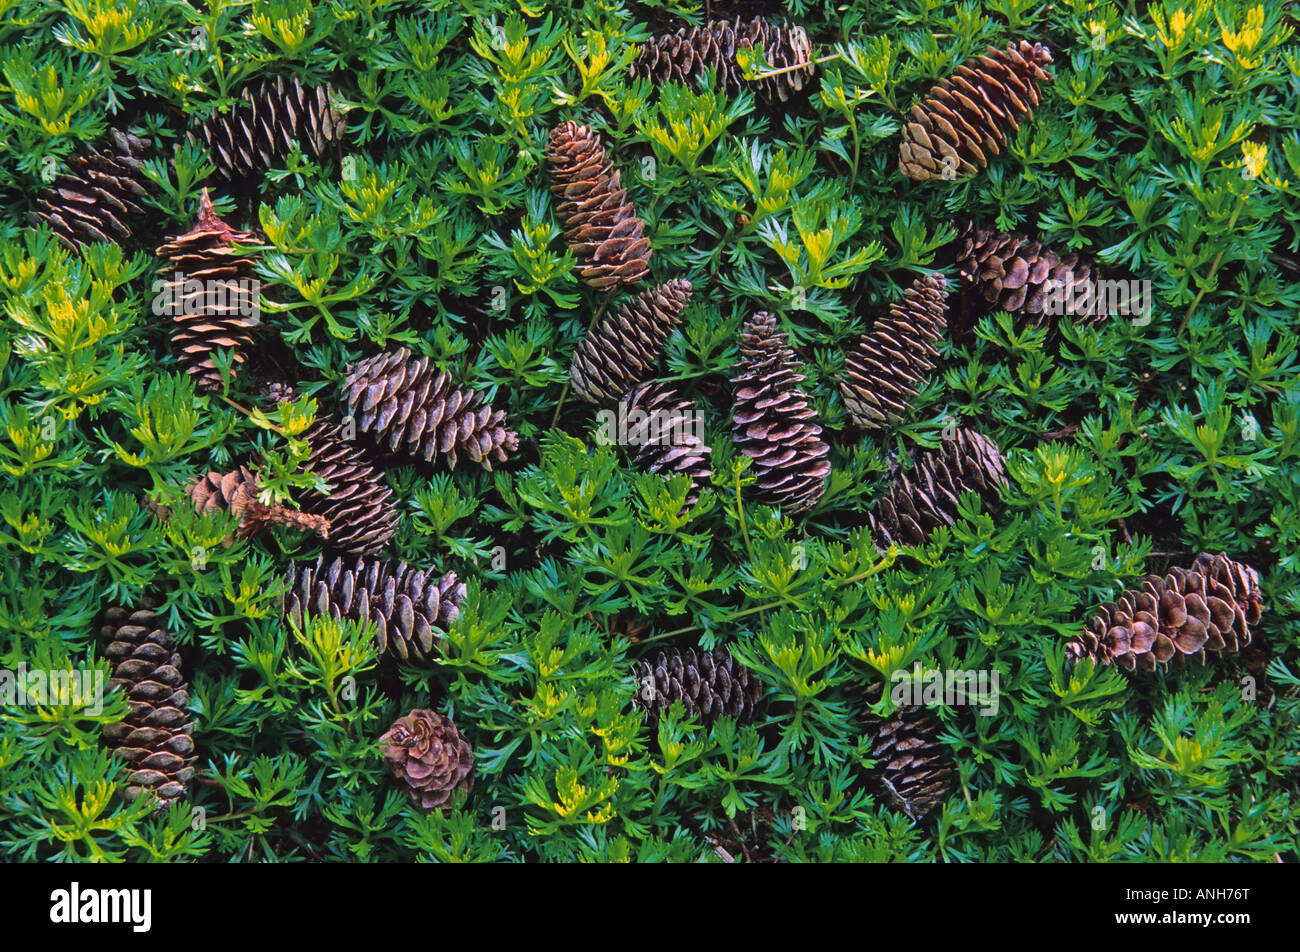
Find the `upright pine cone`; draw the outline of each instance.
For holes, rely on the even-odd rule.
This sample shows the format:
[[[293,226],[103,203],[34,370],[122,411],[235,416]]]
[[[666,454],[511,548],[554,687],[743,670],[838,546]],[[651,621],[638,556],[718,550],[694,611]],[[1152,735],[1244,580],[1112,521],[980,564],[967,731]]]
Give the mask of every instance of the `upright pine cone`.
[[[62,243],[73,250],[86,243],[99,242],[115,243],[131,236],[133,227],[145,213],[138,203],[149,194],[148,180],[143,176],[144,158],[151,145],[151,141],[117,129],[110,129],[108,146],[98,152],[76,158],[69,163],[69,170],[60,175],[39,197],[35,209],[28,213],[28,221],[35,226],[45,221]]]
[[[1251,625],[1257,624],[1264,610],[1257,571],[1222,554],[1201,553],[1189,569],[1175,568],[1163,577],[1148,575],[1140,590],[1124,592],[1115,602],[1104,604],[1082,633],[1067,644],[1067,655],[1075,661],[1088,656],[1100,665],[1116,663],[1128,671],[1152,672],[1176,658],[1181,665],[1194,660],[1204,665],[1206,652],[1238,652],[1251,643]]]
[[[330,103],[333,91],[330,86],[306,88],[296,78],[279,76],[251,84],[242,90],[241,101],[224,113],[214,116],[196,128],[197,138],[204,143],[220,177],[228,181],[257,177],[282,164],[296,144],[303,154],[316,158],[324,157],[333,143],[341,139],[346,132],[346,113]]]
[[[416,709],[396,721],[380,739],[384,757],[398,783],[414,804],[428,811],[437,809],[450,810],[453,794],[460,790],[468,796],[473,787],[474,773],[473,748],[451,721],[429,709]]]
[[[1025,314],[1036,327],[1055,317],[1067,317],[1078,325],[1098,324],[1107,318],[1105,310],[1098,306],[1097,275],[1092,265],[1073,252],[1060,257],[1050,248],[1021,236],[976,229],[969,224],[958,240],[956,261],[962,281],[982,302],[984,311],[1001,308],[1013,314]]]
[[[947,280],[936,272],[915,280],[900,302],[890,305],[887,316],[877,321],[872,330],[859,339],[856,346],[846,356],[846,371],[840,387],[848,413],[856,425],[865,429],[879,428],[903,419],[909,403],[917,394],[934,367],[939,353],[933,343],[943,336],[946,326]]]
[[[307,443],[311,454],[302,469],[323,478],[331,487],[326,495],[315,491],[303,491],[299,501],[303,512],[320,517],[329,522],[331,547],[354,555],[371,556],[379,552],[395,534],[399,517],[392,491],[385,482],[381,471],[371,463],[356,442],[346,439],[344,430],[332,415],[318,413],[314,423],[298,437]],[[281,384],[274,384],[267,391],[277,403],[293,399],[293,389]]]
[[[494,410],[479,391],[455,387],[448,372],[438,372],[428,357],[417,358],[407,349],[398,349],[370,357],[348,368],[344,391],[349,413],[355,418],[360,431],[373,433],[376,439],[386,439],[392,450],[403,448],[430,461],[435,453],[444,454],[453,470],[461,453],[491,472],[493,459],[503,463],[518,447],[518,433],[505,427],[505,412]]]
[[[741,723],[753,720],[763,690],[761,681],[735,660],[725,647],[709,651],[673,648],[659,651],[650,659],[639,664],[636,670],[638,690],[635,702],[652,719],[656,718],[676,700],[681,700],[687,712],[707,723],[723,716],[737,718]]]
[[[249,538],[272,523],[283,525],[314,533],[326,539],[330,532],[330,523],[320,516],[297,511],[281,504],[265,505],[257,499],[257,477],[243,465],[236,470],[223,474],[212,472],[193,480],[187,488],[188,495],[196,510],[202,513],[217,511],[228,511],[240,517],[241,521],[235,535],[240,538]]]
[[[557,126],[551,133],[548,150],[553,182],[551,189],[559,200],[557,215],[564,221],[566,238],[580,262],[579,273],[583,281],[592,287],[603,290],[636,284],[647,275],[651,246],[643,234],[644,228],[620,183],[620,173],[614,169],[598,134],[588,127],[568,121]]]
[[[571,363],[570,377],[575,394],[588,401],[616,400],[651,373],[665,341],[677,325],[690,298],[692,287],[688,280],[673,279],[620,306],[588,333],[576,350]]]
[[[100,634],[109,641],[105,653],[113,668],[110,687],[119,687],[126,695],[129,711],[124,721],[104,726],[103,731],[107,744],[126,760],[129,770],[124,796],[133,801],[147,791],[157,798],[161,807],[185,794],[194,775],[195,747],[192,738],[192,718],[187,710],[189,686],[181,675],[181,659],[170,636],[148,603],[133,611],[116,606],[105,611]]]
[[[403,660],[433,656],[439,636],[459,617],[459,606],[467,590],[452,571],[439,578],[408,566],[358,558],[351,568],[339,557],[328,563],[323,555],[314,564],[299,568],[291,562],[289,573],[289,590],[284,597],[283,613],[300,624],[308,617],[322,615],[375,623],[377,651],[390,653]]]
[[[767,100],[787,101],[793,93],[799,92],[815,72],[811,45],[805,30],[787,23],[776,24],[761,17],[747,22],[714,21],[655,37],[643,45],[629,69],[631,78],[649,78],[658,86],[670,81],[690,86],[709,69],[713,69],[723,90],[731,94],[752,86]],[[761,45],[767,65],[756,63],[754,68],[784,73],[747,83],[736,55],[738,49],[756,49]]]
[[[872,737],[871,757],[876,762],[879,782],[895,804],[914,820],[919,820],[942,803],[952,785],[952,767],[947,748],[938,739],[940,724],[921,707],[904,707],[887,720],[870,716],[868,729]]]
[[[742,453],[752,458],[755,478],[753,493],[760,502],[781,507],[794,514],[812,507],[825,491],[825,480],[831,470],[828,445],[821,439],[821,427],[813,421],[816,413],[808,404],[808,397],[796,386],[806,378],[793,370],[795,354],[777,328],[776,317],[766,312],[757,312],[744,326],[740,340],[741,358],[734,378],[733,439]]]
[[[223,381],[212,357],[216,347],[233,350],[232,375],[236,366],[243,363],[258,322],[258,285],[249,257],[235,248],[235,244],[263,244],[251,233],[234,230],[217,215],[206,188],[202,194],[198,219],[194,228],[158,248],[155,254],[170,261],[161,271],[171,273],[156,301],[174,321],[171,338],[183,366],[201,389],[218,390]]]
[[[890,487],[869,519],[869,525],[878,545],[885,549],[892,543],[918,545],[923,544],[935,527],[952,525],[956,519],[958,502],[962,493],[975,490],[988,503],[995,501],[1006,481],[1004,460],[998,446],[990,439],[966,428],[957,428],[953,439],[944,439],[938,449],[924,449],[912,454],[912,468],[906,470],[896,469]]]
[[[1005,51],[990,47],[986,54],[959,67],[953,76],[936,85],[925,100],[913,106],[902,133],[898,165],[903,174],[915,180],[963,178],[988,164],[989,157],[997,154],[1011,132],[1018,128],[1018,118],[1030,116],[1039,101],[1038,83],[1050,78],[1043,68],[1053,60],[1047,47],[1022,40],[1009,45]]]
[[[639,385],[620,401],[619,419],[627,422],[626,441],[638,466],[646,471],[667,476],[678,474],[686,475],[693,482],[685,503],[687,510],[695,505],[703,488],[708,487],[711,476],[710,460],[711,448],[701,439],[702,417],[695,405],[669,384],[654,381]]]

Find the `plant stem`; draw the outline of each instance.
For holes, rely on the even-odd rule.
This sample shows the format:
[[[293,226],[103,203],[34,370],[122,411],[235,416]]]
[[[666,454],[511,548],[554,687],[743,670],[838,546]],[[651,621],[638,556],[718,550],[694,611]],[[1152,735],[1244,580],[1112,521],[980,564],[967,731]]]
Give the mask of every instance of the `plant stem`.
[[[1177,328],[1176,335],[1181,335],[1193,314],[1206,293],[1209,282],[1212,281],[1217,272],[1224,254],[1224,249],[1221,249],[1212,261],[1210,270],[1203,283]],[[1244,208],[1252,189],[1248,189],[1240,198],[1229,219],[1226,231],[1231,231],[1240,212]]]
[[[818,57],[806,62],[795,64],[787,67],[756,73],[753,80],[764,79],[786,74],[798,70],[806,69],[810,65],[816,65],[842,58],[841,54],[837,52],[822,57]]]
[[[550,425],[551,429],[557,425],[560,414],[564,406],[570,387],[570,379],[566,379]],[[586,334],[590,334],[596,323],[604,313],[616,290],[611,288],[589,323]]]

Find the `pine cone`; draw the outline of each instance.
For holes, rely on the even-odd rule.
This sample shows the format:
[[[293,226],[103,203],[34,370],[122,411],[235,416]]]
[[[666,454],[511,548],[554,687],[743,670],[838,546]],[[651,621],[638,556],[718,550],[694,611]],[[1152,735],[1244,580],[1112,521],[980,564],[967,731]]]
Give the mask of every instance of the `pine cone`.
[[[82,244],[93,242],[115,243],[131,236],[133,227],[145,213],[138,203],[148,195],[150,186],[143,174],[143,158],[151,146],[151,141],[117,129],[110,129],[108,146],[98,152],[76,158],[69,163],[69,170],[60,175],[40,196],[34,209],[28,213],[28,220],[33,226],[45,222],[61,242],[74,251]]]
[[[310,447],[310,455],[303,467],[304,471],[318,476],[330,484],[330,492],[324,494],[311,490],[303,492],[299,501],[303,512],[321,517],[329,523],[331,547],[354,555],[371,556],[379,552],[394,536],[399,518],[392,491],[384,481],[382,472],[371,463],[358,445],[345,437],[345,432],[333,415],[319,413],[312,425],[299,436]],[[294,399],[293,389],[281,383],[267,388],[272,401],[278,403]]]
[[[409,350],[401,349],[372,356],[348,368],[344,391],[349,413],[356,419],[360,431],[373,433],[377,440],[386,438],[392,451],[404,447],[411,453],[430,461],[436,452],[444,454],[453,470],[461,452],[491,472],[493,459],[503,463],[518,447],[518,433],[505,427],[505,413],[493,410],[481,393],[467,388],[453,387],[449,373],[436,371],[429,357],[416,358]]]
[[[186,490],[192,503],[197,512],[229,511],[240,517],[241,521],[235,535],[239,538],[248,538],[265,528],[270,522],[314,533],[324,538],[329,537],[330,527],[329,522],[321,517],[297,511],[280,504],[267,506],[257,499],[257,477],[243,465],[236,470],[223,474],[211,472],[192,481]],[[233,540],[228,537],[227,544]]]
[[[1067,655],[1075,661],[1087,656],[1100,665],[1116,663],[1128,671],[1152,672],[1176,658],[1181,665],[1193,660],[1204,664],[1207,651],[1236,653],[1251,643],[1250,626],[1258,623],[1264,609],[1257,571],[1222,554],[1200,553],[1190,569],[1175,568],[1163,577],[1148,575],[1139,590],[1125,592],[1113,603],[1105,603],[1081,635],[1067,643]]]
[[[923,449],[913,454],[911,469],[895,471],[890,488],[869,518],[869,525],[878,545],[883,549],[894,543],[902,545],[921,545],[935,527],[952,525],[956,519],[958,502],[962,493],[976,490],[988,504],[998,499],[1000,488],[1006,483],[1005,466],[1000,450],[992,440],[968,429],[957,428],[953,439],[945,439],[937,449]]]
[[[909,403],[917,394],[934,367],[939,353],[932,343],[941,338],[946,327],[946,280],[936,272],[915,280],[900,303],[890,305],[887,317],[878,320],[870,333],[863,335],[846,358],[846,371],[840,387],[848,413],[855,424],[864,429],[878,428],[904,419]]]
[[[952,767],[947,748],[938,738],[940,724],[921,707],[903,707],[887,720],[869,716],[868,730],[872,737],[871,757],[876,762],[879,782],[895,803],[912,819],[919,820],[942,803],[952,785]]]
[[[822,427],[811,421],[816,417],[806,395],[796,386],[806,378],[792,369],[796,358],[784,335],[777,332],[776,317],[760,311],[748,321],[742,331],[740,346],[742,355],[733,382],[735,389],[733,408],[733,439],[742,453],[752,458],[756,479],[752,492],[760,502],[785,508],[791,514],[810,508],[825,492],[825,480],[831,469],[827,444],[820,437]]]
[[[263,80],[245,87],[240,95],[243,100],[225,113],[214,116],[196,128],[197,138],[207,147],[218,176],[228,181],[257,177],[282,164],[296,145],[305,156],[323,158],[333,144],[346,134],[346,112],[331,104],[333,89],[329,86],[306,88],[296,78],[280,76]],[[189,140],[197,141],[192,133]]]
[[[171,338],[183,366],[201,389],[220,390],[223,381],[212,356],[216,347],[233,350],[232,376],[237,366],[243,363],[259,319],[258,284],[249,258],[235,248],[234,244],[263,244],[253,234],[234,230],[217,215],[206,188],[202,194],[198,220],[194,228],[159,247],[155,253],[171,262],[161,270],[167,277],[161,293],[155,300],[155,309],[172,317],[174,321]]]
[[[799,92],[815,72],[810,39],[802,28],[785,23],[778,25],[761,17],[744,23],[738,19],[734,22],[714,21],[655,37],[643,45],[629,69],[631,78],[649,78],[658,86],[670,81],[691,86],[711,68],[724,92],[733,94],[750,86],[767,100],[787,101],[793,93]],[[790,70],[747,84],[735,52],[742,48],[755,49],[762,46],[767,71]]]
[[[669,476],[679,474],[688,476],[692,483],[684,505],[688,510],[695,505],[703,488],[708,487],[711,477],[710,458],[711,448],[701,440],[702,417],[695,405],[670,385],[654,381],[638,386],[620,402],[619,418],[627,422],[626,442],[631,448],[636,465],[647,472]],[[645,417],[634,416],[634,411],[639,411]]]
[[[650,660],[641,662],[636,669],[638,691],[635,701],[654,720],[676,700],[681,700],[687,712],[707,723],[724,716],[737,718],[742,723],[753,720],[763,689],[761,681],[735,660],[725,647],[710,651],[671,648],[657,652]]]
[[[402,660],[431,657],[438,637],[457,619],[466,588],[451,571],[440,579],[402,563],[394,564],[360,558],[349,568],[340,557],[328,563],[323,555],[314,564],[298,569],[292,562],[289,571],[289,590],[284,597],[283,612],[301,626],[306,617],[321,615],[375,623],[377,649],[381,654],[388,652]]]
[[[165,630],[149,604],[132,611],[116,606],[105,611],[101,633],[109,642],[104,654],[113,666],[110,687],[119,687],[127,697],[129,711],[124,721],[103,726],[106,743],[127,761],[129,769],[124,796],[133,802],[146,791],[156,797],[162,807],[185,794],[194,775],[195,747],[192,738],[192,717],[187,710],[189,686],[181,674],[181,657],[175,652],[174,639]]]
[[[1041,326],[1051,317],[1067,317],[1076,324],[1089,325],[1103,322],[1108,316],[1098,305],[1097,274],[1092,265],[1073,253],[1061,256],[1039,243],[1029,241],[1024,236],[978,230],[969,224],[958,240],[956,261],[962,281],[980,300],[984,313],[998,307],[1013,314],[1025,314],[1035,326]]]
[[[674,279],[641,294],[621,306],[599,323],[581,342],[572,359],[570,377],[575,394],[592,402],[617,399],[650,375],[665,341],[677,325],[690,298],[692,287],[688,280]]]
[[[428,811],[437,809],[450,810],[453,794],[462,790],[467,796],[473,788],[474,774],[473,748],[451,721],[429,709],[416,709],[396,721],[380,739],[385,759],[398,783],[414,804]]]
[[[592,287],[603,290],[636,284],[648,274],[648,261],[652,253],[649,241],[643,236],[644,228],[620,183],[620,173],[613,168],[598,134],[569,120],[557,126],[550,136],[548,154],[553,182],[551,189],[559,200],[557,214],[565,224],[565,235],[580,263],[579,272],[583,281]]]
[[[953,76],[936,85],[924,101],[913,106],[902,133],[899,166],[901,173],[915,180],[963,178],[988,164],[989,157],[997,154],[1021,116],[1029,117],[1039,101],[1038,82],[1050,79],[1043,68],[1053,60],[1047,47],[1022,40],[1009,45],[1005,51],[990,47],[986,54],[959,67]]]

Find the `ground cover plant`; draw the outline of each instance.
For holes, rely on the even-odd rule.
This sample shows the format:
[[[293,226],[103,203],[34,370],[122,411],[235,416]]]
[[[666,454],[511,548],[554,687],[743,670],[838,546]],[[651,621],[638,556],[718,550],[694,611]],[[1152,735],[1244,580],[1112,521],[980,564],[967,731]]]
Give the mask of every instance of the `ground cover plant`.
[[[7,859],[89,861],[1295,861],[1300,847],[1300,130],[1296,5],[1243,2],[683,2],[8,0],[0,4],[0,572],[0,850]]]

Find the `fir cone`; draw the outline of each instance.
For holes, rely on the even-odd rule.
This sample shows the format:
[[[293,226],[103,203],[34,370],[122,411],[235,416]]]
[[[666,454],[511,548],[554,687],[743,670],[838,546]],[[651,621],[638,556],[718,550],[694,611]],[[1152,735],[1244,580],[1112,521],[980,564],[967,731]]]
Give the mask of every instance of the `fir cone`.
[[[741,333],[741,359],[734,379],[733,439],[740,451],[754,460],[753,469],[756,479],[751,490],[758,501],[796,513],[809,509],[824,494],[826,477],[830,474],[829,447],[821,438],[821,429],[806,395],[796,386],[806,378],[792,369],[796,356],[777,329],[776,317],[760,311],[747,322]]]
[[[468,795],[473,788],[474,774],[473,748],[450,720],[429,709],[416,709],[396,721],[380,739],[384,757],[398,783],[414,804],[428,811],[451,809],[453,796],[458,790]]]
[[[86,243],[97,242],[115,243],[128,238],[144,213],[139,203],[148,195],[150,186],[143,174],[143,159],[151,145],[151,141],[117,129],[109,129],[109,143],[101,151],[73,159],[68,169],[40,194],[35,208],[26,216],[32,225],[47,223],[61,243],[73,250]]]
[[[198,512],[228,511],[240,517],[240,524],[235,533],[238,538],[248,538],[265,528],[269,524],[274,523],[314,533],[328,539],[331,527],[325,518],[293,510],[281,504],[265,505],[257,499],[257,477],[243,465],[236,470],[223,474],[211,472],[192,481],[186,490],[191,502]]]
[[[691,295],[692,285],[685,279],[673,279],[642,294],[621,306],[599,323],[581,342],[572,359],[570,377],[575,395],[592,402],[617,399],[650,375],[665,341],[678,324]]]
[[[701,26],[685,28],[655,37],[643,45],[629,69],[631,78],[649,78],[658,86],[670,81],[691,87],[710,69],[715,71],[718,83],[729,95],[751,86],[766,100],[787,102],[792,94],[799,92],[815,73],[811,45],[802,27],[774,23],[760,17],[747,22],[710,21]],[[787,71],[750,83],[745,82],[736,54],[738,48],[758,49],[761,45],[767,65],[755,64],[762,71]]]
[[[953,76],[936,85],[925,100],[913,106],[903,130],[899,154],[899,171],[915,180],[963,178],[986,166],[990,157],[997,154],[1022,116],[1028,118],[1039,101],[1038,83],[1050,78],[1043,68],[1053,60],[1046,46],[1021,41],[1010,44],[1005,51],[990,47],[986,54],[959,67]]]
[[[331,547],[354,555],[371,556],[377,554],[394,536],[399,518],[392,491],[387,485],[380,470],[370,462],[358,444],[346,438],[345,430],[332,415],[319,413],[312,425],[298,437],[308,444],[310,454],[302,469],[325,480],[331,486],[328,494],[309,490],[302,493],[299,501],[303,512],[323,518],[329,523]],[[277,403],[294,399],[292,389],[282,384],[274,384],[268,388],[268,395]]]
[[[1097,275],[1092,265],[1073,252],[1060,257],[1053,250],[1022,236],[978,230],[969,224],[958,240],[956,261],[963,284],[978,297],[984,313],[998,307],[1014,314],[1024,314],[1034,326],[1041,326],[1050,318],[1067,317],[1076,324],[1087,325],[1103,322],[1108,315],[1098,306]]]
[[[341,557],[327,563],[323,555],[313,564],[299,568],[291,562],[289,573],[289,590],[284,597],[283,612],[299,624],[314,614],[375,623],[378,653],[390,653],[401,660],[432,657],[439,637],[457,619],[466,588],[452,571],[440,578],[408,566],[358,558],[350,568]]]
[[[854,424],[865,429],[879,428],[903,419],[910,404],[934,368],[938,355],[934,342],[941,338],[946,328],[946,280],[936,272],[915,280],[900,302],[890,305],[887,316],[877,321],[870,333],[864,334],[846,357],[845,376],[840,385],[846,408]]]
[[[991,439],[965,428],[957,428],[953,439],[944,439],[938,449],[924,449],[913,454],[911,469],[895,471],[890,487],[868,521],[877,544],[883,549],[894,543],[901,545],[919,545],[925,542],[932,530],[955,523],[959,498],[963,492],[976,491],[988,503],[995,501],[1006,481],[1004,460],[999,449]]]
[[[626,441],[638,466],[645,471],[666,476],[681,474],[690,478],[692,485],[686,498],[685,507],[690,510],[697,503],[702,489],[708,486],[711,478],[710,458],[711,448],[701,440],[702,415],[692,402],[666,383],[652,381],[639,386],[626,395],[620,404],[619,419],[627,421]]]
[[[895,804],[914,820],[919,820],[942,803],[952,785],[952,767],[947,748],[938,738],[940,724],[921,707],[903,707],[887,720],[869,716],[868,731],[872,739],[871,757],[876,763],[879,782]]]
[[[504,412],[493,409],[482,394],[471,389],[454,387],[449,373],[437,371],[429,357],[416,357],[407,349],[398,349],[370,357],[348,368],[344,391],[349,414],[354,418],[360,431],[372,433],[378,440],[386,439],[391,450],[403,449],[430,461],[435,453],[444,454],[453,470],[461,453],[491,472],[493,459],[503,463],[518,447],[518,434],[506,427]]]
[[[234,230],[217,215],[206,188],[202,194],[198,220],[194,228],[158,248],[155,254],[170,261],[162,270],[165,280],[154,307],[173,318],[171,339],[180,361],[200,389],[219,390],[223,381],[213,359],[213,350],[224,347],[233,351],[232,375],[245,358],[259,320],[258,283],[249,257],[234,248],[235,244],[263,244],[253,234]]]
[[[1258,623],[1264,609],[1257,571],[1222,554],[1201,553],[1189,569],[1175,568],[1163,577],[1148,575],[1140,590],[1124,592],[1115,602],[1104,604],[1082,633],[1067,644],[1067,656],[1076,661],[1087,656],[1100,665],[1117,664],[1127,671],[1153,672],[1176,658],[1181,665],[1194,660],[1204,665],[1207,652],[1236,654],[1251,643],[1251,626]]]
[[[638,686],[635,702],[654,720],[676,700],[681,700],[687,712],[707,723],[724,716],[737,718],[742,723],[752,721],[763,692],[762,682],[735,659],[725,647],[710,651],[674,648],[659,651],[650,659],[639,664],[635,672]]]
[[[133,802],[147,791],[163,806],[186,794],[194,774],[195,747],[192,738],[192,717],[187,710],[189,686],[181,674],[181,657],[176,653],[173,637],[167,633],[149,604],[132,611],[116,606],[105,611],[100,634],[109,641],[104,654],[113,666],[110,687],[120,688],[127,697],[129,712],[123,721],[103,727],[106,743],[127,761],[129,771],[124,796]]]
[[[644,228],[620,183],[620,173],[614,169],[597,132],[568,120],[556,127],[550,137],[547,156],[551,166],[553,183],[551,189],[558,199],[557,215],[565,224],[565,235],[580,264],[579,271],[582,280],[592,287],[603,290],[636,284],[648,274],[648,261],[652,253],[649,241],[643,236]]]
[[[333,90],[330,86],[306,88],[296,78],[279,76],[262,80],[245,87],[241,94],[242,101],[226,112],[201,123],[190,137],[191,141],[199,140],[207,147],[218,176],[228,181],[257,177],[282,164],[296,145],[304,155],[319,159],[328,154],[330,147],[346,134],[346,112],[330,103]]]

